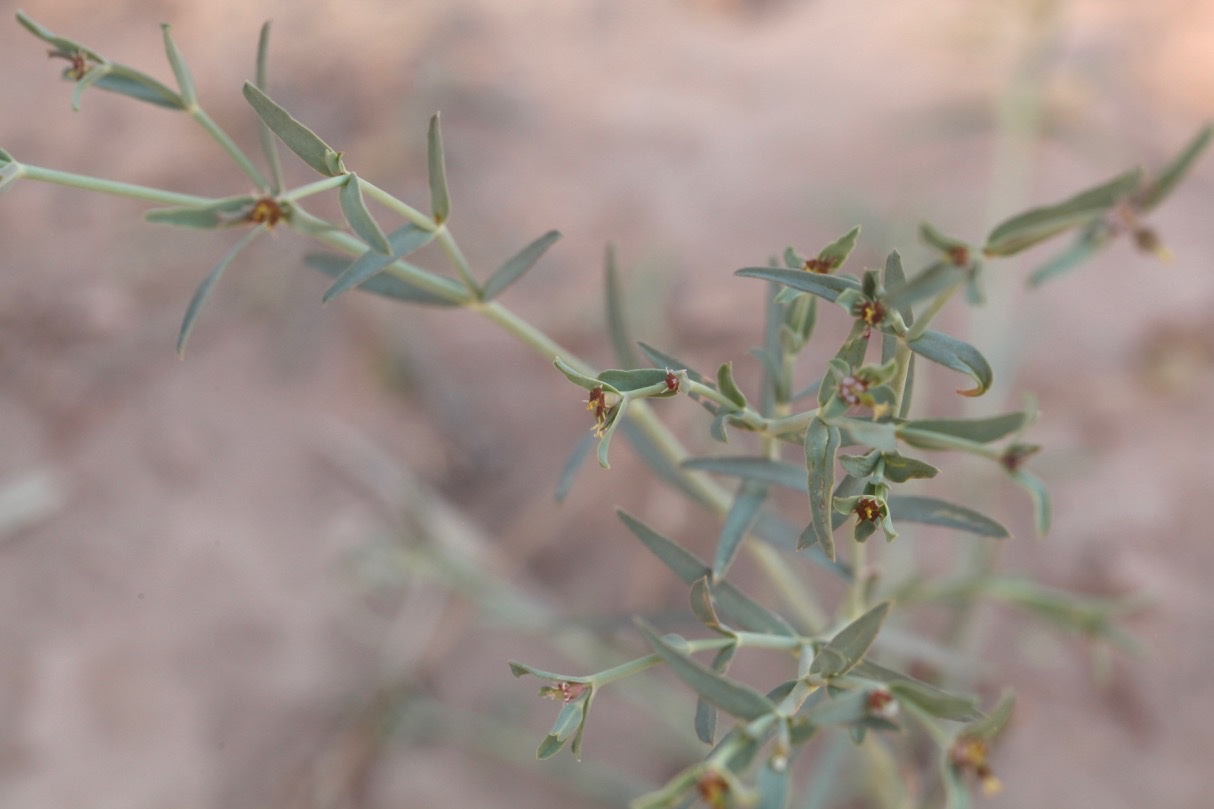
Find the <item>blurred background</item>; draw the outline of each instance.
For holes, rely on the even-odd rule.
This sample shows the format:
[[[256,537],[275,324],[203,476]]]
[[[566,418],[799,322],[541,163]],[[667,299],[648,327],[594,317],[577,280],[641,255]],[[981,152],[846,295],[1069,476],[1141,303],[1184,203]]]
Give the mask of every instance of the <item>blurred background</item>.
[[[507,658],[569,673],[588,672],[624,658],[603,652],[603,638],[640,650],[629,616],[683,608],[686,593],[615,521],[619,505],[706,554],[715,529],[617,445],[610,473],[587,467],[563,505],[551,496],[564,458],[590,424],[579,395],[541,359],[468,313],[403,308],[359,294],[319,307],[326,280],[301,265],[309,244],[286,231],[240,256],[199,322],[184,362],[173,351],[188,296],[234,238],[144,224],[139,204],[20,182],[0,202],[0,806],[154,809],[619,806],[702,754],[690,734],[692,702],[680,688],[655,716],[635,706],[660,677],[596,700],[581,763],[533,760],[556,706],[535,699],[536,681],[510,678]],[[482,276],[549,227],[565,237],[503,301],[593,362],[611,364],[601,308],[603,250],[615,244],[636,335],[706,368],[730,359],[749,382],[763,287],[731,277],[792,245],[810,254],[858,222],[865,228],[852,266],[875,266],[895,247],[913,269],[927,258],[914,236],[920,220],[976,242],[1003,216],[1099,182],[1134,164],[1160,166],[1210,117],[1214,88],[1214,6],[1192,0],[934,0],[928,3],[767,0],[470,0],[234,2],[27,0],[23,10],[50,29],[171,82],[157,23],[170,22],[210,114],[255,153],[257,123],[241,97],[263,20],[272,18],[271,94],[343,153],[350,168],[424,208],[426,120],[442,110],[456,236]],[[1034,463],[1056,497],[1053,535],[1035,540],[1023,495],[991,479],[991,507],[1017,534],[1003,546],[1000,568],[1094,595],[1149,594],[1152,605],[1126,622],[1148,649],[1141,660],[1118,655],[1098,686],[1084,644],[997,613],[984,618],[983,677],[1020,693],[1017,717],[994,763],[1007,789],[984,806],[1191,807],[1208,803],[1214,654],[1209,433],[1214,376],[1214,253],[1209,224],[1214,165],[1208,156],[1151,221],[1176,258],[1164,265],[1119,243],[1083,269],[1031,294],[1023,281],[1047,249],[990,272],[991,304],[947,322],[987,353],[999,381],[971,413],[1004,412],[1032,390],[1044,415],[1030,437],[1048,448]],[[73,114],[60,63],[12,20],[17,6],[0,0],[0,144],[23,162],[206,195],[247,194],[247,181],[186,118],[97,91]],[[665,410],[696,448],[712,448],[698,413],[678,402]],[[924,533],[913,538],[946,560],[961,544]],[[312,179],[287,159],[290,180]]]

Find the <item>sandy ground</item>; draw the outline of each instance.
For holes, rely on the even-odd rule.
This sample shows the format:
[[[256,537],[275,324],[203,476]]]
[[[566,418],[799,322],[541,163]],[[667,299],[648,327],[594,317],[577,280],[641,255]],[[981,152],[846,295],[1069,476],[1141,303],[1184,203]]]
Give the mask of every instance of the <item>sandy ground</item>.
[[[595,709],[582,766],[532,759],[553,712],[506,672],[507,657],[571,671],[590,670],[589,629],[636,644],[627,616],[681,605],[683,597],[611,517],[618,503],[705,551],[713,539],[687,504],[651,484],[621,446],[610,474],[589,470],[564,506],[552,504],[552,484],[587,415],[547,363],[467,314],[404,309],[355,295],[320,309],[324,281],[299,267],[307,245],[288,234],[255,247],[230,271],[180,363],[172,347],[184,303],[231,238],[142,224],[137,205],[29,183],[0,199],[0,806],[160,809],[617,805],[698,754],[686,735],[690,703],[671,701],[680,732],[612,696]],[[641,336],[707,366],[732,358],[742,368],[757,331],[759,291],[729,275],[793,244],[808,253],[858,221],[866,231],[855,260],[874,265],[895,246],[916,266],[915,229],[922,218],[973,238],[1016,207],[1051,200],[1138,162],[1157,166],[1212,113],[1214,10],[1197,2],[839,2],[469,0],[326,3],[29,0],[23,8],[46,25],[169,80],[156,23],[171,22],[210,112],[252,149],[257,132],[237,88],[250,74],[259,24],[274,18],[273,94],[345,153],[354,170],[424,206],[425,121],[442,109],[457,232],[473,265],[485,271],[552,226],[565,237],[506,302],[594,362],[610,363],[598,306],[604,244],[616,244]],[[952,321],[991,357],[1000,381],[976,412],[997,412],[1034,390],[1045,415],[1035,434],[1049,449],[1036,466],[1056,493],[1055,534],[1037,543],[1016,492],[1000,492],[993,507],[1017,529],[1000,566],[1090,593],[1149,592],[1155,605],[1128,624],[1150,647],[1145,659],[1116,658],[1106,687],[1093,686],[1083,645],[992,615],[988,683],[1015,686],[1022,708],[995,765],[1008,788],[987,807],[1191,807],[1209,803],[1214,618],[1205,584],[1213,570],[1208,423],[1214,353],[1210,229],[1214,163],[1208,159],[1155,219],[1177,260],[1162,267],[1122,246],[1029,300],[1020,283],[1031,259],[991,279],[1000,304]],[[249,185],[185,119],[95,92],[74,115],[41,46],[10,21],[0,27],[0,144],[25,162],[200,193],[245,193]],[[413,551],[438,547],[464,563],[438,585]],[[587,630],[556,631],[553,619],[606,614]],[[685,407],[672,415],[705,447],[696,415]]]

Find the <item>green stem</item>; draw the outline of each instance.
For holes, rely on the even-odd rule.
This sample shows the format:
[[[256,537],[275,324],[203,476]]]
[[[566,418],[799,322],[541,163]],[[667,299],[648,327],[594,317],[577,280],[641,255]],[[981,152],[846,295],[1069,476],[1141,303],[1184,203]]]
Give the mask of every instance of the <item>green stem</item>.
[[[799,433],[807,429],[808,425],[819,412],[818,407],[811,410],[805,411],[782,417],[767,420],[764,426],[764,432],[774,438]]]
[[[496,301],[484,302],[469,303],[468,308],[483,315],[524,344],[549,361],[559,357],[577,372],[586,376],[595,376],[597,372],[589,363],[578,357],[530,323]],[[644,403],[636,402],[629,409],[630,414]]]
[[[346,174],[333,177],[327,177],[299,187],[291,191],[280,194],[279,198],[284,201],[294,201],[318,194],[342,186],[347,180]]]
[[[360,174],[359,183],[365,194],[413,224],[425,230],[434,231],[439,227],[433,219],[420,211],[366,180]]]
[[[897,371],[893,383],[893,388],[895,392],[895,399],[891,409],[895,416],[902,414],[904,405],[907,382],[913,354],[905,340],[898,340],[895,349],[895,357],[897,364]]]
[[[218,199],[167,191],[162,189],[103,179],[26,164],[20,164],[19,173],[20,177],[116,196],[121,196],[168,206],[197,207],[205,207],[216,203]]]
[[[448,257],[451,264],[468,290],[479,294],[480,287],[473,275],[465,257],[460,250],[457,243],[444,222],[438,228],[436,237],[440,245]]]
[[[851,542],[852,550],[852,567],[853,577],[848,592],[847,601],[850,619],[857,618],[867,610],[867,590],[869,582],[866,572],[867,560],[867,543],[858,541],[853,538]]]

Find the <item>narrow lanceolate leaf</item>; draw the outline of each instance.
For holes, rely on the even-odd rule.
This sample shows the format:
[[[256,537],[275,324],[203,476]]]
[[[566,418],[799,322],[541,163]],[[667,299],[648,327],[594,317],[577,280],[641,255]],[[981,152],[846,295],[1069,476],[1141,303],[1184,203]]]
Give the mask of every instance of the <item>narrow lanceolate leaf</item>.
[[[1128,198],[1138,189],[1142,181],[1141,169],[1134,169],[1107,182],[1054,205],[1039,207],[1010,218],[994,228],[988,237],[982,252],[991,256],[1007,256],[1015,254],[1064,231],[1084,224],[1110,210],[1118,202]]]
[[[265,231],[265,227],[258,227],[245,234],[221,259],[210,272],[196,290],[189,303],[179,333],[177,343],[177,352],[180,357],[184,355],[186,344],[201,311],[224,272],[237,255],[259,235]]]
[[[961,251],[969,252],[969,246],[964,242],[944,235],[928,222],[923,222],[920,226],[919,233],[920,239],[928,245],[945,254],[954,255]]]
[[[884,683],[898,697],[914,704],[938,718],[953,721],[971,721],[982,717],[977,696],[951,693],[922,681],[872,662],[865,659],[850,672],[853,676]]]
[[[1024,412],[1015,412],[992,417],[977,419],[923,419],[907,421],[898,427],[898,436],[908,443],[926,448],[948,448],[948,444],[938,447],[931,445],[933,437],[955,438],[979,444],[987,444],[1008,436],[1024,428],[1028,420],[1028,415]]]
[[[663,369],[644,368],[627,370],[619,369],[609,369],[599,374],[598,380],[615,390],[621,392],[635,391],[665,384],[668,378],[668,372]],[[676,391],[668,389],[672,395]]]
[[[618,509],[617,514],[625,524],[641,542],[685,583],[689,585],[711,572],[705,563],[676,543],[657,532],[626,512]]]
[[[60,51],[68,52],[79,51],[98,61],[103,61],[101,56],[94,51],[83,46],[73,40],[58,36],[45,27],[35,21],[24,12],[19,10],[16,14],[17,21],[35,36]]]
[[[566,461],[560,473],[553,497],[557,503],[562,503],[571,490],[578,471],[589,456],[596,443],[595,435],[591,432],[587,432],[583,435]]]
[[[818,256],[818,260],[828,265],[831,270],[836,269],[841,266],[853,250],[857,242],[861,228],[858,224],[837,240],[823,249]]]
[[[393,262],[422,247],[434,238],[434,232],[420,228],[411,223],[407,223],[387,236],[391,249],[390,255],[386,255],[370,249],[357,259],[341,274],[324,294],[323,301],[328,302],[341,293],[365,283],[380,273]]]
[[[553,229],[530,243],[493,273],[484,284],[482,296],[484,301],[490,301],[520,278],[533,266],[549,247],[559,239],[561,234]]]
[[[180,95],[156,80],[139,71],[121,64],[109,63],[103,67],[91,71],[78,83],[73,96],[73,109],[79,109],[80,95],[89,85],[167,109],[182,110],[185,106]]]
[[[894,483],[902,483],[912,479],[928,479],[933,478],[939,473],[939,469],[923,461],[901,455],[895,452],[883,454],[884,466],[884,475],[887,480]]]
[[[896,308],[901,312],[919,301],[936,295],[946,289],[964,281],[966,276],[965,270],[953,264],[940,261],[930,265],[909,281],[889,288],[884,299],[886,305]]]
[[[767,486],[750,480],[746,480],[742,482],[724,521],[713,564],[713,580],[721,580],[735,558],[745,537],[750,530],[768,493]]]
[[[760,457],[727,456],[695,458],[682,462],[684,468],[735,476],[748,479],[775,484],[798,491],[806,491],[806,477],[801,467]]]
[[[543,760],[551,757],[562,749],[571,734],[575,733],[582,725],[585,714],[585,700],[579,700],[564,704],[549,734],[537,749],[537,758]]]
[[[450,294],[446,296],[416,285],[398,276],[381,273],[358,285],[357,289],[404,302],[443,307],[455,307],[470,303],[471,299],[465,287],[452,279],[428,273],[424,273],[435,286],[446,288]],[[336,278],[346,271],[350,262],[346,256],[323,253],[310,253],[305,258],[305,263],[331,277]]]
[[[732,370],[732,363],[723,363],[717,371],[717,388],[739,408],[745,408],[748,403],[746,397],[733,379]]]
[[[920,337],[908,343],[908,347],[916,353],[936,363],[970,376],[976,384],[974,388],[957,392],[967,396],[980,396],[988,390],[993,381],[993,373],[986,360],[978,350],[966,343],[948,335],[932,331],[925,331]]]
[[[714,743],[717,720],[717,710],[715,705],[701,697],[697,701],[694,726],[698,738],[705,743],[710,745]],[[736,650],[735,644],[720,649],[714,658],[710,668],[724,676]]]
[[[428,164],[432,214],[435,221],[441,224],[450,217],[450,202],[445,167],[444,153],[441,134],[440,115],[436,113],[431,117],[428,133]]]
[[[162,31],[168,60],[176,78],[182,102],[186,108],[194,106],[196,99],[195,85],[189,70],[180,52],[171,36],[171,25],[162,23]]]
[[[1051,505],[1048,490],[1043,481],[1025,470],[1016,470],[1010,473],[1012,480],[1025,489],[1030,496],[1034,509],[1035,527],[1038,535],[1044,537],[1049,533],[1051,522]]]
[[[892,602],[886,601],[877,605],[846,626],[825,645],[819,651],[811,663],[810,673],[825,678],[837,677],[846,673],[861,661],[874,641],[889,610]]]
[[[254,197],[249,195],[221,199],[211,205],[202,208],[180,207],[153,209],[145,213],[145,218],[148,222],[203,229],[211,229],[246,224],[248,220],[245,215],[255,203]]]
[[[622,368],[635,368],[640,365],[632,342],[625,312],[624,297],[621,287],[614,249],[610,245],[606,248],[605,259],[605,293],[606,323],[615,355]],[[675,368],[681,366],[664,364],[663,367]]]
[[[1081,265],[1095,255],[1113,239],[1113,232],[1103,220],[1096,220],[1091,224],[1084,228],[1072,244],[1032,272],[1029,277],[1029,286],[1036,287]]]
[[[350,173],[339,191],[339,201],[344,215],[352,230],[375,251],[383,255],[390,255],[393,251],[387,237],[368,209],[362,193],[360,180],[356,174]]]
[[[859,290],[862,286],[857,279],[847,275],[827,275],[797,270],[785,270],[766,267],[748,267],[737,270],[735,274],[742,277],[758,278],[782,284],[787,287],[799,291],[814,294],[831,302],[835,301],[840,293],[846,290]]]
[[[922,496],[890,496],[886,499],[891,513],[898,522],[913,522],[950,528],[985,537],[998,538],[1005,538],[1009,536],[1007,529],[994,520],[965,507]]]
[[[827,559],[831,561],[835,560],[832,519],[833,515],[832,500],[835,483],[835,458],[841,442],[841,436],[838,428],[826,424],[816,417],[808,425],[805,441],[806,468],[812,531],[807,531],[822,549]],[[799,548],[809,544],[798,543]]]
[[[777,764],[774,756],[760,768],[756,778],[756,789],[759,794],[759,799],[754,809],[788,809],[791,795],[791,769],[785,761],[781,766]]]
[[[271,169],[271,193],[278,196],[283,186],[281,163],[276,140],[272,131],[262,120],[259,127],[262,150]],[[256,76],[255,85],[264,93],[268,93],[268,52],[271,23],[268,19],[262,26],[259,37],[256,61]]]
[[[681,360],[642,341],[638,341],[637,345],[649,361],[656,367],[665,369],[667,368],[676,370],[685,369],[689,379],[701,384],[712,384],[706,377],[693,369]]]
[[[891,452],[895,450],[897,440],[896,425],[892,422],[880,422],[862,418],[843,417],[832,420],[832,423],[840,429],[843,435],[844,444],[860,444]]]
[[[989,715],[972,723],[964,728],[961,735],[978,737],[988,740],[993,739],[1000,734],[1011,718],[1015,704],[1015,695],[1009,691],[1005,691],[1001,696],[996,706]]]
[[[655,652],[676,674],[703,698],[730,714],[739,718],[751,720],[776,711],[778,706],[761,693],[747,685],[730,679],[684,654],[671,645],[643,620],[637,620],[640,630]]]
[[[755,602],[728,582],[719,581],[712,585],[711,592],[717,608],[733,624],[748,631],[791,637],[794,633],[786,621]],[[618,514],[629,530],[685,584],[692,585],[712,573],[706,563],[626,512],[619,510]]]
[[[1138,208],[1144,212],[1150,211],[1165,198],[1188,172],[1197,159],[1208,145],[1214,132],[1214,125],[1206,124],[1186,146],[1135,198]]]
[[[601,386],[613,393],[618,393],[614,387],[609,384],[605,384],[597,378],[586,375],[574,368],[559,357],[554,358],[554,366],[568,379],[576,385],[587,390],[592,390],[597,387]]]
[[[272,100],[252,83],[246,82],[243,88],[244,96],[264,123],[302,160],[314,170],[325,176],[336,176],[342,173],[340,154],[327,145],[323,140]]]

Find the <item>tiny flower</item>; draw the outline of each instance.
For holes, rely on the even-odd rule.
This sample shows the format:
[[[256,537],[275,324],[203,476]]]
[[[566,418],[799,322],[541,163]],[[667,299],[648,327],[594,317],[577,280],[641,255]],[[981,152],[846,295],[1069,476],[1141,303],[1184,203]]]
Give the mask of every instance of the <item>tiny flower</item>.
[[[886,515],[887,510],[884,504],[875,498],[869,497],[860,497],[851,511],[857,515],[861,521],[870,522],[876,522]]]
[[[607,393],[602,386],[595,386],[590,392],[586,410],[593,412],[595,419],[592,429],[596,437],[602,438],[618,407],[607,404]]]
[[[861,377],[853,374],[849,374],[840,380],[838,388],[839,398],[848,404],[854,406],[862,403],[863,394],[868,390],[869,386],[868,382]]]
[[[1026,459],[1039,451],[1040,447],[1036,445],[1018,443],[1014,443],[1007,447],[1000,457],[1000,464],[1009,472],[1015,472],[1022,466]]]
[[[1159,261],[1170,262],[1173,257],[1171,251],[1163,244],[1155,231],[1144,226],[1139,226],[1133,230],[1133,237],[1137,248],[1143,252],[1152,253]]]
[[[64,71],[63,77],[75,81],[82,79],[93,67],[88,56],[83,51],[77,50],[71,52],[55,50],[47,52],[50,58],[60,58],[68,60],[70,64]]]
[[[703,773],[697,782],[696,787],[699,796],[706,804],[714,809],[722,809],[728,805],[727,801],[730,793],[730,785],[723,775],[714,771]]]
[[[246,221],[256,224],[264,224],[268,227],[272,227],[282,219],[285,213],[283,207],[274,199],[270,197],[264,197],[256,201],[245,216]]]
[[[870,336],[872,328],[879,325],[885,318],[887,310],[883,304],[879,301],[866,299],[859,302],[854,308],[852,313],[863,321],[868,328],[865,333],[865,337]]]
[[[884,688],[877,688],[867,694],[866,707],[869,716],[888,720],[892,720],[899,713],[899,705],[893,694]]]
[[[829,274],[838,267],[841,262],[836,259],[830,258],[824,259],[818,258],[805,259],[802,270],[819,274]]]
[[[966,246],[958,244],[951,247],[947,253],[949,259],[956,267],[964,268],[970,266],[970,251]]]
[[[894,540],[898,535],[893,523],[889,509],[883,495],[872,491],[875,487],[869,486],[869,493],[858,496],[833,498],[833,510],[843,514],[854,514],[857,518],[853,533],[854,538],[858,541],[863,541],[873,534],[877,528],[881,529],[888,541]]]
[[[671,369],[667,368],[666,371],[666,376],[665,383],[669,391],[676,392],[679,390],[679,378]]]
[[[1002,783],[993,773],[989,765],[989,746],[986,740],[978,737],[968,736],[957,739],[950,752],[950,758],[953,768],[960,773],[970,772],[977,778],[982,788],[983,794],[989,797],[999,793],[1002,788]]]
[[[561,681],[552,686],[544,686],[540,688],[540,696],[548,699],[559,700],[565,703],[573,702],[582,696],[587,688],[587,684],[578,682]]]

